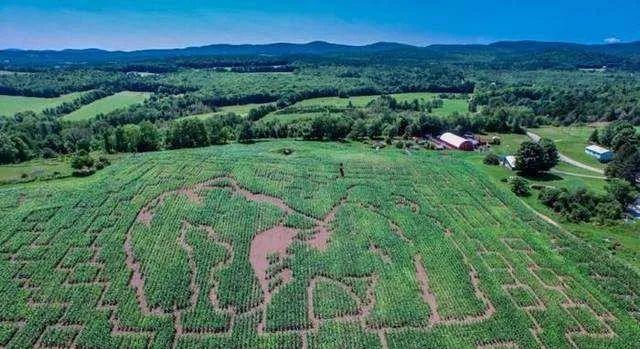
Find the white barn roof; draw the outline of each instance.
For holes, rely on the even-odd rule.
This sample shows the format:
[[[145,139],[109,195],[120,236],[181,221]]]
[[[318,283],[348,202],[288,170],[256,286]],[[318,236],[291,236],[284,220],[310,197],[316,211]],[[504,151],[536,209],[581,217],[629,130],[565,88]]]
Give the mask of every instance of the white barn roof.
[[[441,141],[443,141],[447,143],[452,146],[454,146],[458,148],[465,142],[469,142],[469,140],[448,132],[443,134],[439,137]]]
[[[586,147],[587,150],[593,153],[599,154],[603,154],[611,152],[611,150],[601,147],[597,145],[590,145]]]
[[[505,157],[505,160],[511,168],[516,168],[516,157],[512,155],[509,155]]]

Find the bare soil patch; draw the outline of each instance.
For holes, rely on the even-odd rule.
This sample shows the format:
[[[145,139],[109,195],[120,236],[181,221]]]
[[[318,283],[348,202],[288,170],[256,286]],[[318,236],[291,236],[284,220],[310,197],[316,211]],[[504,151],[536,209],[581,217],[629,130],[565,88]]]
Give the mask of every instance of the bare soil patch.
[[[308,240],[308,244],[313,247],[321,251],[326,251],[329,240],[331,235],[330,224],[334,220],[337,213],[341,206],[345,203],[346,199],[342,199],[340,203],[333,207],[321,221],[317,221],[316,226],[314,230],[315,234],[312,239]]]
[[[419,283],[423,300],[429,305],[430,315],[429,321],[430,325],[434,325],[441,322],[441,317],[438,311],[438,307],[435,295],[430,290],[428,277],[425,269],[423,265],[421,256],[417,255],[414,258],[414,264],[416,268],[416,277]]]
[[[271,298],[271,293],[269,290],[269,280],[267,276],[267,271],[269,264],[267,256],[275,252],[281,256],[285,256],[289,247],[297,234],[298,230],[282,226],[276,226],[265,231],[258,233],[252,240],[250,248],[250,263],[259,281],[264,297],[263,303],[268,304]]]

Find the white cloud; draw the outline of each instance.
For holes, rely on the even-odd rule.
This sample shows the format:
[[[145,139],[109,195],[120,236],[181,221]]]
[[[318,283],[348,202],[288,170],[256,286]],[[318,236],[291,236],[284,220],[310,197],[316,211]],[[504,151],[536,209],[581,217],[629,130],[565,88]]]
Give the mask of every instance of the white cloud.
[[[604,42],[608,44],[613,44],[620,43],[621,41],[619,38],[615,37],[610,37],[605,39],[604,38]]]

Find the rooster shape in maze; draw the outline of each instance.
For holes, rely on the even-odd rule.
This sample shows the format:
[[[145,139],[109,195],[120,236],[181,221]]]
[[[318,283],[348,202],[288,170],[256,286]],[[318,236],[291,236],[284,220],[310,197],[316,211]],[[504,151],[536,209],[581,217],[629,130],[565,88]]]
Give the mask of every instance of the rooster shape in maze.
[[[358,186],[351,186],[337,202],[319,219],[303,212],[278,197],[250,192],[232,177],[219,177],[188,187],[163,193],[152,200],[139,211],[136,221],[127,232],[124,245],[127,266],[133,274],[128,284],[134,289],[142,313],[146,315],[171,315],[175,330],[174,343],[185,338],[232,336],[238,320],[250,318],[257,334],[274,333],[294,333],[299,335],[303,348],[307,348],[310,335],[316,334],[327,321],[356,324],[367,333],[377,336],[381,347],[388,348],[387,335],[405,330],[428,331],[437,326],[477,324],[489,320],[497,313],[496,306],[481,287],[479,275],[471,260],[474,256],[489,265],[489,270],[507,274],[509,281],[502,284],[502,290],[532,321],[531,336],[540,346],[545,347],[539,337],[542,329],[533,314],[546,306],[525,283],[520,282],[515,268],[501,254],[488,250],[481,242],[464,233],[457,237],[439,222],[434,222],[442,233],[441,239],[460,262],[461,287],[475,296],[467,313],[450,312],[450,299],[438,299],[437,286],[425,266],[425,256],[401,228],[374,206],[351,197]],[[410,255],[398,256],[371,238],[363,256],[377,260],[370,269],[353,272],[332,270],[330,265],[313,265],[314,256],[329,252],[337,216],[347,210],[365,210],[368,214],[383,217],[387,224],[385,233],[396,244],[403,245]],[[395,320],[376,313],[376,299],[380,294],[393,297],[393,291],[378,287],[382,279],[393,274],[394,264],[411,265],[414,279],[404,280],[418,292],[397,301],[403,306],[414,305],[424,317]],[[562,308],[567,312],[577,311],[593,315],[603,330],[592,333],[579,323],[565,333],[566,341],[576,348],[575,337],[612,338],[616,333],[606,324],[616,319],[606,311],[597,312],[584,302],[574,301],[566,291],[569,281],[556,276],[557,284],[544,286],[564,297]],[[537,277],[541,271],[551,272],[540,267],[527,255],[528,248],[523,240],[502,240],[507,249],[528,258],[530,275]],[[396,206],[412,214],[420,214],[420,204],[396,195]],[[518,348],[517,343],[510,340],[476,344],[478,348]],[[246,223],[231,211],[248,206],[255,208],[252,222]],[[236,225],[234,229],[245,233],[231,234],[222,227],[215,227],[215,220],[221,217]],[[277,220],[264,219],[257,208],[265,208],[281,211]],[[472,257],[458,239],[477,244],[479,248]],[[154,240],[152,247],[141,248],[136,240],[145,237]],[[277,314],[284,309],[297,313],[292,319],[282,318]],[[306,261],[309,266],[294,268],[296,257]],[[344,267],[350,261],[337,259],[333,262]],[[338,297],[338,304],[326,304],[328,299]],[[172,199],[176,203],[170,209],[165,207]],[[293,219],[304,222],[300,225],[290,224]],[[490,265],[494,259],[503,263],[497,266]],[[189,292],[171,292],[182,288]]]

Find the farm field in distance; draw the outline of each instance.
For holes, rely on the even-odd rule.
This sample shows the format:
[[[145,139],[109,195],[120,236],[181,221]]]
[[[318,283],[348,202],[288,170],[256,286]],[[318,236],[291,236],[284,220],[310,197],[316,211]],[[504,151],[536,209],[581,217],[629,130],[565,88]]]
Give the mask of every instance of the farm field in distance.
[[[69,121],[85,121],[93,118],[99,114],[104,114],[120,108],[125,108],[131,105],[143,103],[152,94],[145,92],[139,92],[123,91],[107,97],[97,100],[78,109],[62,117],[62,120]]]
[[[356,96],[347,98],[333,97],[314,98],[305,100],[297,103],[293,106],[303,107],[318,106],[343,107],[347,107],[351,103],[355,107],[364,107],[380,95],[372,95],[370,96]],[[462,113],[468,112],[468,100],[464,99],[443,99],[443,107],[434,109],[434,113],[440,113],[444,116],[449,116],[455,112]],[[416,99],[426,101],[438,98],[439,93],[418,92],[416,93],[400,93],[388,95],[400,102],[411,102]]]
[[[370,95],[368,96],[355,96],[346,98],[334,97],[325,97],[305,99],[290,106],[291,109],[302,108],[346,108],[350,105],[356,108],[362,108],[366,106],[381,95]],[[225,113],[234,113],[240,116],[247,116],[250,110],[271,103],[252,103],[220,107],[218,111],[210,113],[191,115],[183,118],[197,118],[201,120],[221,115]],[[449,116],[457,112],[463,114],[468,112],[468,100],[464,99],[443,99],[443,103],[442,107],[432,109],[433,113],[445,117]],[[285,122],[300,119],[309,119],[326,114],[322,112],[305,112],[303,111],[289,113],[286,109],[281,111],[273,112],[264,117],[261,121],[264,122],[277,119]],[[422,92],[418,93],[401,93],[388,95],[400,102],[412,102],[413,100],[428,101],[437,98],[439,94],[435,93]]]
[[[376,152],[361,143],[303,142],[284,140],[128,155],[91,177],[0,187],[0,344],[8,348],[52,347],[107,348],[493,348],[629,348],[640,341],[640,330],[636,316],[640,314],[640,284],[617,259],[544,221],[468,159],[449,152],[417,152],[411,155],[391,147]]]
[[[71,171],[67,162],[56,159],[44,160],[46,159],[37,159],[31,161],[18,164],[4,165],[0,166],[0,182],[9,182],[18,180],[24,177],[35,177],[44,175],[65,174],[69,175]]]
[[[252,103],[250,104],[244,104],[228,106],[220,107],[218,111],[209,113],[197,114],[186,116],[181,119],[194,118],[204,120],[212,117],[219,116],[226,113],[234,113],[242,117],[246,117],[250,110],[270,103]]]
[[[29,111],[40,112],[46,109],[55,107],[65,102],[69,102],[82,95],[84,92],[75,92],[58,97],[50,98],[16,96],[0,95],[0,116],[12,116],[19,112]]]

